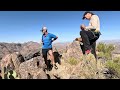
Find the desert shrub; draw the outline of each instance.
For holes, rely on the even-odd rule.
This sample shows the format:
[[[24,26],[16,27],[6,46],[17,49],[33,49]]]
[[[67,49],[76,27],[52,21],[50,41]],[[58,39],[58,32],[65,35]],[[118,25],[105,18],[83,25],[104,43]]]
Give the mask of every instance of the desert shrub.
[[[120,78],[120,56],[119,58],[115,58],[112,60],[108,60],[106,63],[106,67],[115,75]]]
[[[113,59],[113,62],[116,63],[120,63],[120,57],[117,57]]]
[[[97,46],[98,53],[99,51],[100,53],[99,52],[98,57],[103,57],[107,59],[108,60],[112,58],[111,52],[115,49],[113,45],[111,44],[107,45],[103,43],[99,43]]]
[[[110,60],[112,58],[111,53],[104,53],[104,55],[105,59]]]
[[[67,62],[71,65],[77,65],[79,61],[73,57],[69,57],[71,58],[68,58]]]
[[[97,46],[98,51],[101,52],[105,53],[106,46],[107,45],[103,43],[99,43]]]
[[[104,57],[104,53],[103,52],[99,52],[98,55],[100,57]]]

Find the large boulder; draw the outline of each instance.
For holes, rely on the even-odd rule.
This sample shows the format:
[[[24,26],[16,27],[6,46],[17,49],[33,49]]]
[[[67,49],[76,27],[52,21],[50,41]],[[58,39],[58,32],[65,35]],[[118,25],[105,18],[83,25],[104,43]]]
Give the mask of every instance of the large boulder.
[[[13,52],[15,53],[11,54],[12,60],[12,62],[16,71],[18,72],[19,67],[21,63],[25,61],[22,55],[18,52]]]
[[[8,67],[10,64],[14,69],[18,69],[21,63],[24,62],[24,59],[22,55],[18,52],[13,52],[15,53],[5,55],[2,59],[1,62],[1,66],[4,67]]]
[[[19,67],[22,62],[24,62],[24,59],[22,55],[18,52],[13,52],[15,53],[5,55],[2,59],[1,62],[2,75],[4,75],[6,71],[7,73],[8,70],[12,69],[16,71],[18,74],[19,72]],[[7,69],[7,71],[5,70]],[[5,68],[6,66],[6,69]],[[4,72],[4,71],[5,71],[5,72]]]
[[[5,55],[10,54],[14,52],[17,52],[21,50],[21,44],[19,43],[0,43],[0,61]]]
[[[38,49],[33,51],[32,51],[26,54],[25,59],[25,60],[29,60],[35,57],[42,56],[42,54],[40,50]]]
[[[30,41],[30,42],[23,43],[22,46],[22,50],[21,48],[20,53],[24,56],[28,55],[30,52],[33,52],[39,49],[40,51],[40,44],[39,43]]]
[[[67,48],[66,53],[63,53],[63,57],[66,61],[66,59],[74,57],[76,59],[80,59],[80,58],[83,54],[82,55],[82,51],[80,47],[80,43],[76,41],[73,42],[67,46]]]
[[[42,66],[43,65],[44,67],[44,63],[40,62],[41,66],[41,67],[42,68],[38,67],[37,62],[39,61],[35,59],[37,58],[33,58],[20,64],[19,71],[21,80],[22,79],[47,79],[47,76],[45,72],[43,71]],[[40,59],[39,58],[39,60],[40,60]]]

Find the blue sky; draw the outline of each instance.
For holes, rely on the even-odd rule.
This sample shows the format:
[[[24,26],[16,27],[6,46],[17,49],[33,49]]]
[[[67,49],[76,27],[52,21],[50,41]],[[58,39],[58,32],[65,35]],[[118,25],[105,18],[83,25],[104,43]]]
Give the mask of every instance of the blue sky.
[[[84,12],[85,11],[0,11],[0,42],[15,42],[15,43],[19,42],[21,43],[25,42],[30,41],[40,42],[42,34],[40,31],[43,25],[47,26],[48,30],[48,32],[52,33],[58,36],[59,37],[57,41],[55,42],[67,42],[72,41],[77,37],[79,37],[80,28],[79,28],[81,24],[85,24],[86,26],[88,25],[88,21],[87,20],[83,20],[81,19]],[[99,40],[111,40],[120,39],[120,11],[92,11],[100,17],[101,27],[101,31],[102,35]]]

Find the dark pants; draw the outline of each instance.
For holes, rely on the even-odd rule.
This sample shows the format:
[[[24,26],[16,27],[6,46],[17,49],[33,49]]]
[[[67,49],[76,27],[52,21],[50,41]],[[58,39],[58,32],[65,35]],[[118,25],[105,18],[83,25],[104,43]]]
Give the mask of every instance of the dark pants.
[[[49,63],[47,59],[47,54],[49,50],[52,50],[52,48],[48,49],[42,49],[42,54],[46,65],[49,66]]]
[[[84,30],[80,31],[80,34],[82,39],[83,45],[80,45],[83,53],[84,55],[86,50],[91,50],[91,52],[95,57],[96,58],[97,58],[96,51],[96,40],[99,38],[100,34],[96,34],[90,31],[87,31]]]

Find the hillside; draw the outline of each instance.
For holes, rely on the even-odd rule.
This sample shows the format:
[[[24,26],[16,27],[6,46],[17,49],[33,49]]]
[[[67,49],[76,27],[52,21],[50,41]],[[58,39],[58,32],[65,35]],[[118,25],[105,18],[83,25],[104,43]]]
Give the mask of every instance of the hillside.
[[[57,61],[60,60],[62,64],[57,63],[58,69],[58,70],[53,69],[47,72],[45,71],[44,70],[45,67],[44,60],[42,57],[41,49],[41,45],[39,43],[30,41],[31,42],[21,43],[23,44],[7,43],[0,43],[0,49],[2,53],[0,54],[1,56],[1,69],[5,64],[3,63],[7,61],[6,65],[9,66],[9,64],[13,65],[11,66],[17,73],[19,78],[22,79],[106,79],[115,78],[119,78],[119,76],[115,76],[112,71],[109,70],[112,70],[108,68],[104,65],[107,61],[107,60],[101,57],[99,59],[96,65],[96,61],[93,55],[91,54],[87,56],[83,56],[83,55],[78,42],[75,41],[70,43],[55,43],[53,46],[53,51],[59,53],[55,55]],[[62,57],[60,56],[61,54],[62,56]],[[118,46],[117,49],[118,51]],[[56,50],[57,48],[57,52]]]

